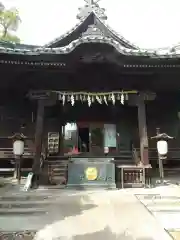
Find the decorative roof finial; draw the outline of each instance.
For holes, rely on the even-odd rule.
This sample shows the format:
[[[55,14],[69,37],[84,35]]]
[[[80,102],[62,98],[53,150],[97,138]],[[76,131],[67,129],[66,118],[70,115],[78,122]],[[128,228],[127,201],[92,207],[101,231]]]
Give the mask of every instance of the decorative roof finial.
[[[80,12],[77,16],[77,18],[81,20],[85,18],[92,12],[93,12],[102,20],[107,20],[107,17],[105,13],[105,9],[104,8],[100,8],[100,5],[99,7],[98,2],[101,0],[83,0],[87,3],[84,7],[80,8],[79,7]]]
[[[101,0],[83,0],[90,6],[91,6],[95,4]]]

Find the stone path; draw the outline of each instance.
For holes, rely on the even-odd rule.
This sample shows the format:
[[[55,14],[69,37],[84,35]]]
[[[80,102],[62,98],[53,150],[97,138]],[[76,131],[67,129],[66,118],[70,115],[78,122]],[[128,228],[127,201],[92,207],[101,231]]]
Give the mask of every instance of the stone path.
[[[180,235],[180,196],[173,196],[167,195],[167,196],[159,194],[139,194],[141,195],[137,195],[137,197],[149,211],[153,214],[163,227],[165,229],[169,232],[173,234],[175,231],[176,235]],[[178,238],[176,237],[175,239],[180,239],[178,236]]]
[[[156,220],[137,199],[134,194],[124,191],[74,191],[54,189],[50,190],[41,190],[26,192],[14,188],[14,190],[10,190],[0,195],[0,239],[5,240],[11,239],[18,240],[23,239],[32,240],[35,232],[37,232],[35,240],[67,239],[84,240],[107,240],[111,239],[124,240],[158,240],[160,239],[167,240],[171,239],[161,226]]]
[[[84,210],[79,214],[75,216],[68,216],[61,220],[58,220],[40,230],[37,234],[35,240],[43,240],[60,239],[91,240],[89,239],[98,240],[111,240],[115,239],[124,240],[158,240],[160,239],[167,240],[171,239],[167,233],[163,229],[152,216],[132,194],[127,194],[123,192],[119,191],[113,191],[107,192],[99,192],[87,194],[85,199],[82,202],[82,206],[85,206],[89,204],[93,204],[95,206],[87,210]]]

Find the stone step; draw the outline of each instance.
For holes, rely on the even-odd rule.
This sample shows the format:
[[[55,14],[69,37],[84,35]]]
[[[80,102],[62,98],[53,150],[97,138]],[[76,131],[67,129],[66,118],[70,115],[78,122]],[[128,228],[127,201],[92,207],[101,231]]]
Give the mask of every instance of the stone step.
[[[180,203],[179,206],[169,204],[167,205],[155,204],[150,206],[147,205],[146,207],[151,211],[178,211],[179,213],[180,209]]]
[[[66,172],[67,170],[67,168],[63,168],[57,167],[52,169],[54,170],[52,171],[62,171]]]
[[[169,195],[171,196],[166,196],[158,194],[143,194],[141,195],[139,194],[135,195],[139,198],[137,199],[144,200],[154,200],[152,199],[157,200],[157,199],[162,200],[169,200],[167,201],[172,200],[180,200],[180,197],[178,196],[173,196]]]
[[[7,216],[12,215],[36,215],[45,214],[47,213],[47,209],[39,208],[40,207],[36,208],[14,208],[10,209],[6,208],[0,208],[0,216],[9,215]]]
[[[56,204],[52,202],[54,201],[0,201],[0,209],[4,209],[5,208],[9,209],[16,208],[31,208],[40,206],[42,207],[46,207],[51,205],[52,204]]]
[[[0,232],[0,239],[18,239],[16,240],[21,239],[25,239],[29,240],[34,238],[36,233],[36,231],[32,230],[34,231],[16,231],[4,232]]]
[[[48,215],[43,216],[43,217],[36,215],[32,215],[30,214],[27,218],[27,215],[10,215],[12,216],[6,215],[0,216],[0,233],[5,232],[13,232],[29,230],[30,231],[38,230],[42,228],[47,224],[49,223],[48,216]],[[8,240],[9,239],[15,240],[17,238],[4,238]],[[31,239],[30,237],[29,240]],[[23,240],[23,238],[21,239]]]
[[[142,201],[144,205],[148,206],[155,205],[160,205],[158,204],[163,205],[171,204],[174,205],[180,205],[180,200],[174,199],[169,200],[165,199],[155,199],[151,200],[144,200]]]
[[[0,201],[26,201],[30,200],[35,201],[41,200],[40,201],[48,199],[50,199],[53,197],[51,196],[34,196],[25,194],[21,195],[15,194],[16,195],[6,196],[2,196],[0,197]]]
[[[55,172],[54,171],[53,176],[52,178],[57,177],[59,177],[63,179],[63,178],[66,179],[66,174],[61,172]]]
[[[44,163],[47,163],[49,165],[55,164],[64,165],[68,165],[68,161],[64,161],[54,160],[49,160],[51,161],[48,160]]]
[[[49,164],[50,167],[62,167],[67,168],[67,164],[53,163],[54,164]]]

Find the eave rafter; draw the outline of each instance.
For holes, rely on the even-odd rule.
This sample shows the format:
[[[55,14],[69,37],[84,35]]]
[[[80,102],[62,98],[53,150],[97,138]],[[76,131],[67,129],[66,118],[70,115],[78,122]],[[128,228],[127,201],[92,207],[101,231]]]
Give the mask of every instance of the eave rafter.
[[[0,60],[0,65],[5,65],[24,66],[36,68],[43,68],[41,67],[47,68],[50,70],[51,67],[53,67],[53,69],[69,69],[70,65],[69,67],[68,64],[62,62],[56,63],[58,62],[46,62],[32,61],[6,60]],[[121,64],[123,65],[119,66],[120,68],[133,69],[140,70],[140,71],[144,69],[154,69],[152,70],[159,69],[180,69],[180,64]],[[96,60],[93,61],[96,62]]]

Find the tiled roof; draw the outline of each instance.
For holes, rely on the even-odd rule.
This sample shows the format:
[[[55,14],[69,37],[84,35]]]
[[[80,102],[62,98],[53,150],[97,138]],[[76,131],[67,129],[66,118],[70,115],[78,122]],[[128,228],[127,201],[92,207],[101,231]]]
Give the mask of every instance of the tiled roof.
[[[97,18],[101,23],[102,24],[113,34],[115,39],[118,39],[116,40],[120,43],[124,43],[122,44],[128,47],[126,48],[135,49],[140,49],[139,47],[126,39],[120,34],[118,33],[113,29],[104,21],[103,21],[97,16],[96,16]]]
[[[0,53],[5,54],[34,55],[36,56],[46,54],[55,55],[59,54],[62,55],[70,53],[78,46],[82,44],[89,43],[98,43],[107,44],[115,48],[119,54],[127,56],[132,56],[154,58],[158,59],[167,58],[180,58],[180,47],[167,48],[161,49],[154,49],[150,50],[146,49],[141,49],[127,40],[122,36],[116,32],[109,26],[108,26],[104,20],[106,16],[105,13],[105,9],[98,7],[100,6],[96,3],[100,0],[91,1],[85,0],[89,5],[85,5],[81,10],[80,14],[78,14],[79,22],[69,31],[45,45],[41,47],[27,45],[7,43],[0,43]]]
[[[65,38],[69,35],[71,34],[79,28],[83,23],[86,19],[88,17],[84,17],[86,18],[83,18],[71,29],[62,35],[56,38],[44,45],[45,48],[49,47],[54,44],[61,41],[61,40]]]
[[[96,34],[98,35],[86,35],[76,40],[75,40],[68,45],[63,47],[56,48],[40,47],[30,50],[26,48],[22,49],[18,48],[4,47],[0,46],[0,53],[14,54],[31,55],[52,54],[67,54],[71,52],[78,46],[82,44],[89,43],[98,43],[107,44],[114,47],[120,54],[128,56],[139,56],[154,58],[180,58],[180,49],[174,49],[174,51],[171,50],[173,49],[160,49],[156,50],[138,49],[131,49],[123,47],[120,43],[111,38],[100,35]]]

